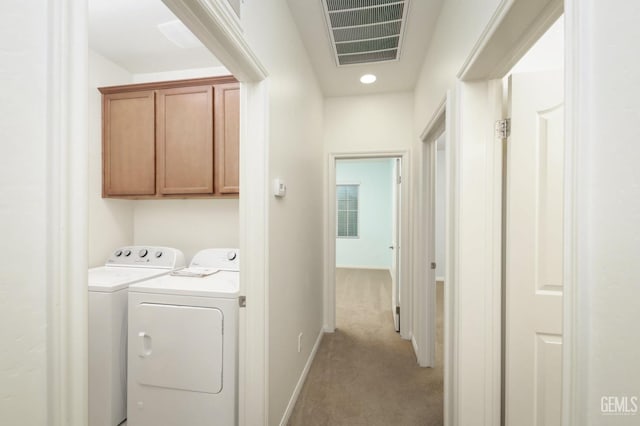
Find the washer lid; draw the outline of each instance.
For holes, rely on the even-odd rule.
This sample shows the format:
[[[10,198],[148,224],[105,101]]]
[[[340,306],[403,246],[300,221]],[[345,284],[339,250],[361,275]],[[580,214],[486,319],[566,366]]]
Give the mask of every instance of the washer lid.
[[[129,287],[129,291],[134,292],[160,294],[194,296],[217,298],[229,298],[234,299],[238,297],[239,293],[239,272],[219,271],[214,274],[202,277],[173,276],[169,275],[163,276],[135,284]]]
[[[88,274],[88,283],[89,291],[104,292],[113,292],[127,288],[131,284],[162,275],[168,274],[171,270],[164,268],[159,269],[151,268],[118,267],[103,266],[89,269]]]

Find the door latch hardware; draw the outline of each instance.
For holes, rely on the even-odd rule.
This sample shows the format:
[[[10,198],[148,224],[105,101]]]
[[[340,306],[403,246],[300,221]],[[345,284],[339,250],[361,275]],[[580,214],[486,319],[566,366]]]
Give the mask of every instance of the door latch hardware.
[[[239,296],[238,300],[239,304],[240,307],[242,308],[246,307],[246,296]]]
[[[430,269],[435,270],[436,268],[436,264],[435,262],[431,262],[430,267]]]

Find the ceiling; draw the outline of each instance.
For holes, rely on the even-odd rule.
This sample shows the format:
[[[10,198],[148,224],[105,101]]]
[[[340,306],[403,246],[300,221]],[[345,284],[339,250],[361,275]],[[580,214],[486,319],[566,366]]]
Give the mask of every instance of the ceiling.
[[[89,16],[89,45],[91,49],[131,72],[135,74],[220,66],[220,62],[203,46],[197,42],[197,47],[182,48],[167,39],[156,26],[177,19],[161,0],[88,0]],[[181,33],[187,39],[192,35]]]
[[[443,0],[409,0],[406,23],[399,60],[375,63],[351,65],[338,67],[329,34],[322,0],[287,0],[288,4],[307,50],[324,94],[328,96],[358,95],[397,91],[408,91],[414,88]],[[158,25],[177,19],[161,0],[89,0],[89,46],[93,50],[133,73],[146,73],[222,66],[220,62],[202,45],[189,48],[181,48],[167,39],[158,29]],[[369,85],[360,84],[359,79],[366,72],[377,75],[377,81]]]
[[[287,0],[291,11],[307,51],[310,52],[310,58],[325,96],[340,96],[369,94],[396,91],[408,91],[414,89],[443,0],[412,0],[408,2],[407,20],[399,60],[394,61],[352,65],[337,67],[336,61],[326,22],[323,0]],[[377,82],[365,86],[359,82],[360,76],[369,73],[377,75]]]

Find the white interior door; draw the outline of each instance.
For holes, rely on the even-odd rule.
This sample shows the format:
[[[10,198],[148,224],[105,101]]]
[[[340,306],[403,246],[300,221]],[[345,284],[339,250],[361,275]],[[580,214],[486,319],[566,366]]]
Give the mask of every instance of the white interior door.
[[[392,252],[392,264],[391,268],[392,290],[392,310],[394,321],[395,330],[400,332],[400,306],[401,302],[399,289],[400,285],[400,240],[399,236],[400,232],[400,212],[401,192],[400,188],[401,182],[401,159],[396,157],[394,165],[394,180],[392,184],[393,189],[392,194],[393,199],[392,226],[392,240],[389,248]]]
[[[564,133],[563,79],[562,72],[538,72],[512,75],[510,79],[511,96],[511,136],[508,142],[506,205],[505,302],[505,417],[507,426],[549,425],[561,425],[562,328],[563,262],[563,187]]]

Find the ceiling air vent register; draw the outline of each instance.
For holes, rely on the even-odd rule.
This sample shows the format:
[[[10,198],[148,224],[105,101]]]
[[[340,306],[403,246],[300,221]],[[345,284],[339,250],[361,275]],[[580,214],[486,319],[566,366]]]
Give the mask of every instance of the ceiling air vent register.
[[[324,6],[327,25],[336,60],[338,66],[398,60],[399,58],[406,21],[409,0],[396,1],[392,0],[321,0]]]

